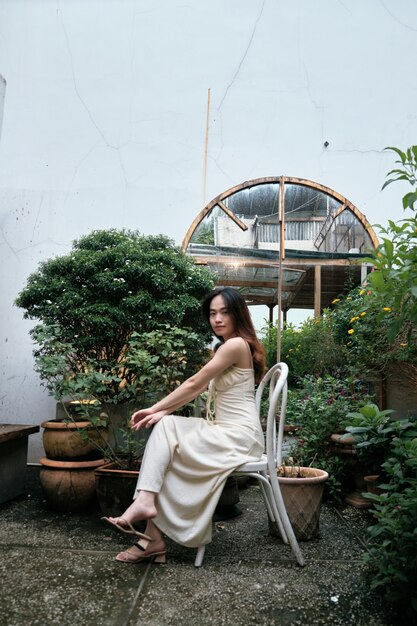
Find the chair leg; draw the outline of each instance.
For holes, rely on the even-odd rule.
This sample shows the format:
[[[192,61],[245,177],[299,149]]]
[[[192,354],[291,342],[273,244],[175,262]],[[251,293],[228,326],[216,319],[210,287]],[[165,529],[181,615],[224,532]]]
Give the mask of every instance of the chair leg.
[[[285,505],[276,475],[273,474],[270,478],[270,484],[273,492],[274,498],[284,529],[293,552],[299,565],[304,567],[305,561],[300,549],[287,513]]]
[[[258,481],[261,492],[265,505],[266,506],[269,519],[273,522],[275,522],[275,518],[274,515],[269,498],[264,485],[261,480],[258,479]]]
[[[197,567],[201,567],[203,563],[205,551],[205,545],[202,545],[204,546],[200,546],[197,550],[197,553],[194,564],[196,568]]]
[[[283,526],[281,520],[276,504],[273,492],[268,478],[264,472],[255,472],[240,474],[237,471],[236,475],[242,475],[249,476],[256,479],[260,487],[261,494],[263,498],[267,511],[269,519],[276,524],[284,544],[288,544],[289,542]]]
[[[268,511],[271,510],[272,514],[270,518],[273,522],[275,522],[284,544],[288,544],[289,542],[288,538],[281,520],[281,517],[277,507],[272,488],[267,478],[259,473],[258,478],[259,482],[262,486],[263,492],[266,498]]]

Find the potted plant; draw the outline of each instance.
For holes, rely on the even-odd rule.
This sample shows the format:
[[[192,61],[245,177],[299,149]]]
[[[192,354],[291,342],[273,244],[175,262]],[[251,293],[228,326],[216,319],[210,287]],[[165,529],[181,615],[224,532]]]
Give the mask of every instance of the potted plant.
[[[61,404],[67,416],[62,425],[76,426],[78,437],[96,450],[96,454],[107,461],[105,470],[98,474],[96,485],[100,503],[106,506],[104,513],[109,515],[109,509],[105,503],[114,492],[105,481],[110,472],[117,471],[120,478],[137,476],[141,456],[148,431],[138,433],[129,427],[130,415],[138,407],[153,403],[161,396],[171,391],[189,375],[189,354],[196,360],[196,348],[200,349],[202,357],[206,353],[200,335],[188,330],[165,325],[157,329],[142,334],[132,333],[127,346],[115,369],[106,373],[100,372],[100,362],[91,358],[86,360],[84,372],[68,376],[67,364],[72,354],[72,344],[57,345],[54,351],[54,394],[57,399],[67,398],[67,402]],[[38,371],[42,373],[49,369],[50,355],[39,355],[36,362]],[[57,354],[63,357],[61,371],[57,366]],[[104,437],[101,431],[103,424],[107,424],[108,432]],[[64,462],[60,459],[55,462],[62,468]],[[76,407],[76,415],[70,409]],[[49,458],[46,466],[51,467]]]
[[[413,426],[413,422],[407,419],[399,420],[391,418],[392,410],[380,411],[377,405],[370,403],[360,408],[358,412],[348,413],[345,428],[346,434],[341,436],[341,440],[348,438],[353,439],[358,458],[362,463],[365,470],[364,480],[370,492],[375,492],[376,484],[385,482],[386,476],[384,470],[384,464],[390,454],[393,439],[408,433]]]
[[[318,536],[321,506],[325,484],[330,475],[324,470],[318,468],[306,467],[295,464],[292,458],[288,458],[286,463],[284,463],[278,468],[277,473],[281,491],[290,521],[297,539],[303,541],[308,541]],[[270,521],[270,533],[280,537],[280,533]]]
[[[205,343],[208,337],[205,324],[198,313],[201,299],[213,286],[213,275],[205,268],[199,267],[165,236],[146,237],[135,231],[113,230],[96,231],[75,241],[70,254],[45,261],[28,279],[26,286],[17,297],[16,304],[25,310],[24,316],[40,322],[30,331],[36,345],[34,353],[36,369],[44,386],[61,403],[66,413],[64,421],[73,425],[80,418],[92,422],[92,431],[77,427],[77,433],[101,452],[101,456],[123,464],[127,418],[136,406],[142,406],[159,394],[170,390],[201,365],[206,357]],[[105,423],[110,427],[109,439],[97,434]],[[76,417],[69,408],[74,401],[78,403]],[[136,446],[139,451],[142,443],[136,441]]]

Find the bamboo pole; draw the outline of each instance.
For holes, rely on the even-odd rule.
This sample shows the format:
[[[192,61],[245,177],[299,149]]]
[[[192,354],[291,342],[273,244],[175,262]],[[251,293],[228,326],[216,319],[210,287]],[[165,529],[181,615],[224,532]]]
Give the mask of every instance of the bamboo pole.
[[[207,179],[208,157],[209,131],[210,112],[211,89],[208,87],[207,105],[206,121],[205,144],[204,161],[203,184],[203,206],[206,202],[207,188]]]
[[[285,224],[285,215],[284,202],[285,188],[284,177],[280,177],[279,186],[278,220],[279,232],[279,237],[280,241],[279,246],[278,280],[278,306],[277,329],[277,363],[279,363],[281,359],[281,341],[282,319],[282,289],[283,267],[282,261],[284,260],[285,256],[284,242]]]

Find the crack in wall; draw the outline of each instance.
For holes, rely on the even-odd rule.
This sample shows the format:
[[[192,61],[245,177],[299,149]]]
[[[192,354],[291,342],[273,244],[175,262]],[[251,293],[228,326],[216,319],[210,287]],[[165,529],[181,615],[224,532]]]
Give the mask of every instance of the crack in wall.
[[[383,0],[380,0],[380,3],[391,17],[402,26],[414,32],[417,32],[417,29],[401,21],[397,16],[392,13]]]
[[[62,28],[66,42],[69,56],[72,77],[74,86],[74,90],[77,96],[88,116],[92,124],[107,146],[112,148],[117,149],[118,147],[111,144],[107,139],[104,133],[99,126],[95,120],[83,97],[82,97],[78,88],[75,72],[72,52],[71,49],[69,37],[64,23],[61,10],[59,10],[60,19]]]
[[[342,0],[338,0],[339,4],[343,6],[343,7],[348,13],[352,14],[352,12],[349,7],[346,6]]]
[[[37,226],[43,203],[44,198],[42,195],[41,197],[37,213],[34,223],[32,231],[32,235],[29,241],[32,243],[34,238],[36,226]]]
[[[300,61],[304,70],[306,80],[306,84],[305,89],[311,102],[314,107],[320,114],[321,136],[322,141],[324,141],[324,112],[327,107],[318,104],[313,95],[311,89],[311,85],[308,71],[307,67],[304,62],[300,56]]]
[[[225,91],[217,109],[219,112],[226,98],[230,89],[235,81],[240,72],[242,66],[248,54],[252,44],[257,28],[259,22],[262,16],[265,6],[266,0],[263,0],[262,4],[261,9],[253,27],[251,36],[245,51],[232,78]]]
[[[85,100],[82,96],[78,87],[75,71],[74,62],[69,36],[65,25],[59,0],[58,1],[57,13],[59,16],[62,29],[65,38],[70,64],[72,79],[75,93],[87,115],[91,123],[107,147],[117,152],[118,160],[125,185],[128,184],[125,170],[119,150],[130,143],[128,140],[122,144],[116,145],[111,143],[107,138],[104,132],[95,119]],[[70,186],[71,187],[77,172],[83,160],[89,156],[89,155],[98,144],[96,143],[86,156],[81,160],[77,166],[71,181]]]
[[[327,149],[328,152],[337,153],[351,153],[368,154],[372,153],[379,154],[383,154],[385,150],[378,150],[374,149],[364,150],[355,149],[349,150],[344,150],[340,149],[330,150]]]

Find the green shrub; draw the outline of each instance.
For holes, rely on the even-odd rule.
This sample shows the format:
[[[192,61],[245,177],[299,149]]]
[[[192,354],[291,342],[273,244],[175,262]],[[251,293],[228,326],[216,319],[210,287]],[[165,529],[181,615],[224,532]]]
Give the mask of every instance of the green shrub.
[[[331,434],[339,432],[342,428],[342,424],[349,412],[358,409],[369,398],[367,388],[362,387],[361,383],[352,379],[340,380],[330,376],[319,378],[308,376],[302,379],[300,388],[289,391],[287,414],[287,422],[299,426],[297,442],[290,454],[299,465],[312,466],[326,470],[329,474],[329,480],[326,487],[329,494],[336,499],[340,498],[342,486],[346,472],[345,462],[335,453],[330,443]]]
[[[281,334],[281,359],[289,366],[289,384],[296,384],[304,377],[308,375],[321,376],[343,374],[345,361],[343,348],[335,341],[332,324],[332,318],[327,314],[317,318],[308,318],[298,328],[291,324],[285,324]],[[269,326],[263,330],[262,340],[266,350],[268,368],[276,363],[277,349],[277,326]]]
[[[24,317],[37,320],[50,328],[59,327],[61,341],[73,344],[74,356],[82,367],[83,359],[92,358],[107,361],[117,361],[125,350],[127,341],[133,332],[148,332],[166,322],[181,328],[189,328],[207,336],[206,325],[200,314],[200,301],[214,285],[213,275],[206,268],[198,266],[165,236],[144,236],[136,231],[110,229],[93,232],[74,242],[72,250],[69,254],[44,261],[36,272],[29,276],[26,286],[17,297],[16,304],[25,310]],[[35,326],[34,335],[39,332]]]
[[[340,296],[335,303],[335,307],[331,312],[333,334],[335,343],[340,346],[344,356],[346,368],[357,376],[376,377],[386,377],[392,366],[401,362],[406,369],[413,369],[413,364],[417,364],[417,328],[407,323],[393,341],[389,341],[389,333],[394,315],[390,307],[376,299],[368,286],[354,288],[345,296]]]
[[[382,592],[385,598],[415,623],[417,615],[417,425],[409,423],[399,430],[398,435],[393,441],[389,458],[383,465],[387,478],[386,484],[381,485],[384,494],[370,496],[374,501],[374,516],[377,522],[368,529],[370,540],[369,552],[365,558],[371,588]]]

